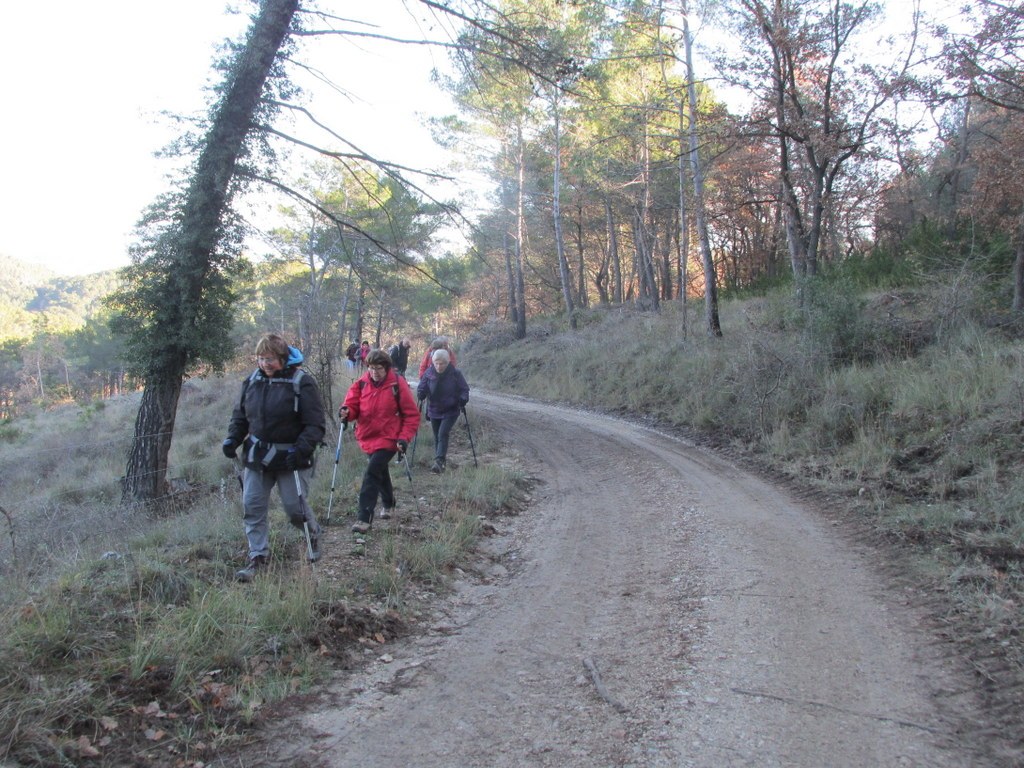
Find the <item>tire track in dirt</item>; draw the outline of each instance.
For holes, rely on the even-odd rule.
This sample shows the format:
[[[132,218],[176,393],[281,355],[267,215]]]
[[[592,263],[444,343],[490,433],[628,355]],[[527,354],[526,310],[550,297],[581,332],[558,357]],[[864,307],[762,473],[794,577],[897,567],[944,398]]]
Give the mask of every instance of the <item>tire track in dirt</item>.
[[[983,756],[960,745],[960,736],[973,729],[971,702],[945,693],[969,687],[949,660],[941,658],[920,616],[891,592],[872,567],[869,554],[858,550],[790,496],[716,456],[666,435],[618,419],[474,391],[474,408],[540,478],[533,505],[488,545],[517,558],[513,576],[501,585],[462,584],[430,632],[391,647],[391,660],[340,680],[332,692],[339,703],[285,723],[260,765],[513,766],[986,766]],[[585,663],[597,670],[608,699],[602,697]]]

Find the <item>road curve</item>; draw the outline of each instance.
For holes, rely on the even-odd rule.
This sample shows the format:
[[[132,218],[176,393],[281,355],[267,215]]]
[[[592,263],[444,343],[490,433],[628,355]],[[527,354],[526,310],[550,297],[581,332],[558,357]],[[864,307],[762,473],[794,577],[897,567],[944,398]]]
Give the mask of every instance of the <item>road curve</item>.
[[[462,586],[428,633],[393,645],[387,658],[335,684],[334,705],[297,718],[276,736],[260,765],[469,767],[558,766],[815,766],[985,766],[987,757],[961,743],[976,724],[968,683],[929,631],[923,615],[873,567],[873,554],[851,543],[826,516],[730,463],[679,439],[617,419],[473,390],[474,431],[485,431],[518,452],[539,481],[531,508],[515,519],[497,521],[503,535],[491,540],[496,578]]]

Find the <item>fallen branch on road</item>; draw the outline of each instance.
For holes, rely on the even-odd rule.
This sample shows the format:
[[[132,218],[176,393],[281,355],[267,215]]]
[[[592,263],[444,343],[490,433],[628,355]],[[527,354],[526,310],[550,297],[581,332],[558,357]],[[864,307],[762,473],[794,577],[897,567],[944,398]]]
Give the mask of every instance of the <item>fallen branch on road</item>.
[[[806,699],[798,699],[764,692],[748,690],[737,688],[730,688],[732,692],[743,695],[767,699],[789,704],[801,706],[822,708],[853,716],[891,723],[903,727],[913,728],[932,733],[940,733],[939,728],[915,722],[872,713],[861,712],[823,702]]]
[[[591,658],[588,657],[583,659],[583,664],[590,676],[600,696],[615,709],[618,713],[625,713],[627,710],[626,706],[611,696],[605,687],[602,681],[598,670],[595,663]]]

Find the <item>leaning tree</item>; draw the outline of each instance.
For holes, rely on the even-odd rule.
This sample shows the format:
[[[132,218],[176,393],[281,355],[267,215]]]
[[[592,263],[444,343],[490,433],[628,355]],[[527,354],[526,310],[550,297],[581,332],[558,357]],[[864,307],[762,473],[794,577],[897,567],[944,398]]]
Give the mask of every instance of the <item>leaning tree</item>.
[[[276,100],[264,97],[274,86],[281,55],[289,40],[299,0],[261,0],[245,40],[226,61],[224,80],[188,180],[180,191],[164,196],[150,207],[139,226],[140,243],[133,249],[132,263],[123,273],[125,287],[111,296],[110,302],[117,314],[111,325],[126,339],[126,354],[133,372],[145,382],[122,488],[122,502],[150,502],[164,495],[167,464],[179,396],[185,378],[198,363],[221,364],[230,356],[231,279],[241,267],[238,256],[239,228],[232,223],[231,204],[247,175],[239,169],[255,156],[259,127]]]

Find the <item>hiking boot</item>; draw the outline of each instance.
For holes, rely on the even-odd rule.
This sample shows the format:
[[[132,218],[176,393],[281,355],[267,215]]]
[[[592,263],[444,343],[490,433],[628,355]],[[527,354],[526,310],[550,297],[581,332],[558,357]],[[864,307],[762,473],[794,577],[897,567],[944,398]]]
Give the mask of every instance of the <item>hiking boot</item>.
[[[311,563],[316,562],[321,558],[320,537],[319,533],[316,534],[310,533],[309,538],[309,547],[308,558]]]
[[[383,507],[378,517],[382,520],[386,520],[391,518],[394,516],[395,508],[393,507]]]
[[[361,520],[352,525],[352,532],[359,534],[365,534],[369,532],[371,528],[371,523],[367,521],[361,521]]]
[[[439,457],[435,458],[434,462],[430,469],[431,473],[438,474],[445,472],[446,457]]]
[[[258,572],[266,567],[267,560],[266,556],[250,557],[245,567],[235,572],[235,578],[237,581],[247,583],[252,581]]]

